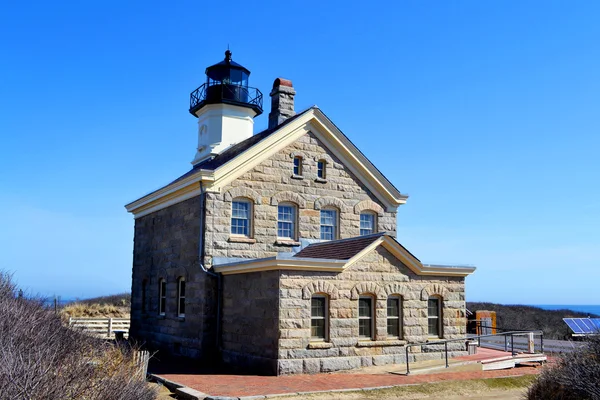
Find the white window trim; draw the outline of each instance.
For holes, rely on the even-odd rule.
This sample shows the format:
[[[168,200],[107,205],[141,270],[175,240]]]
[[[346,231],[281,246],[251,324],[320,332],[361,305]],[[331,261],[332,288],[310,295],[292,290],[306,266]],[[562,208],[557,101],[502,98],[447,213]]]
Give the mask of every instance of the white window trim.
[[[254,214],[254,206],[253,201],[247,198],[243,197],[237,197],[232,200],[231,206],[230,229],[230,236],[236,238],[249,238],[247,239],[253,238]],[[249,212],[248,219],[248,234],[240,234],[232,232],[233,226],[233,218],[234,220],[233,211],[233,206],[235,202],[240,203],[245,203],[249,205],[248,214]]]
[[[360,335],[360,324],[359,327],[359,340],[371,340],[371,341],[375,340],[375,330],[376,326],[375,321],[375,314],[376,310],[375,308],[376,300],[374,296],[369,294],[359,295],[358,310],[358,317],[359,321],[362,319],[370,319],[370,326],[371,336],[369,337]],[[365,317],[360,317],[360,299],[371,299],[371,318]]]
[[[362,236],[368,235],[370,234],[374,234],[378,232],[378,214],[370,210],[366,210],[368,211],[362,211],[359,216],[359,235]],[[369,215],[373,217],[373,225],[371,233],[363,235],[361,233],[362,228],[360,226],[360,219],[362,215]]]
[[[182,293],[181,288],[182,282],[185,286],[186,285],[186,281],[184,277],[180,277],[178,280],[177,297],[177,309],[178,317],[185,317],[185,311],[183,314],[181,311],[181,300],[183,300],[185,305],[185,302],[186,296],[181,294]],[[185,289],[187,290],[187,286]]]
[[[303,176],[303,157],[298,155],[293,157],[293,172],[294,176],[298,176],[299,177]],[[295,170],[296,169],[296,165],[295,164],[296,160],[299,160],[298,170],[297,174]]]
[[[340,229],[339,224],[340,226],[340,212],[337,208],[328,206],[329,207],[325,207],[320,210],[319,219],[320,217],[319,224],[319,238],[322,240],[338,240],[340,236],[339,235]],[[334,211],[335,213],[333,236],[333,238],[331,239],[322,239],[321,237],[322,229],[321,231],[322,226],[331,226],[329,225],[323,225],[321,222],[321,213],[324,211]]]
[[[289,202],[283,202],[278,204],[277,209],[277,239],[284,241],[293,241],[297,240],[298,234],[298,221],[299,207],[295,203]],[[287,221],[279,221],[279,206],[286,206],[291,207],[293,212],[292,222],[292,228],[291,237],[281,236],[279,234],[279,222],[289,222]]]
[[[391,319],[396,319],[396,323],[398,327],[398,336],[393,336],[386,332],[388,337],[389,338],[399,339],[403,339],[403,311],[403,300],[402,296],[398,295],[389,295],[388,300],[392,299],[398,302],[398,313],[399,313],[398,317],[390,317],[388,313],[386,323]],[[387,300],[386,302],[386,313],[387,311]],[[386,330],[387,332],[387,324],[386,326]]]
[[[325,294],[313,294],[311,297],[311,314],[310,318],[311,322],[311,329],[312,331],[312,319],[318,319],[312,316],[312,298],[323,298],[325,299],[324,322],[324,338],[313,337],[311,331],[310,341],[313,342],[329,342],[329,296]]]
[[[439,296],[435,295],[429,297],[427,303],[428,317],[428,337],[435,338],[443,338],[443,323],[442,325],[443,319],[442,311],[443,305],[443,299]],[[429,314],[429,299],[437,299],[437,307],[438,315],[433,317]],[[437,321],[438,335],[432,335],[429,331],[429,319],[436,319]]]

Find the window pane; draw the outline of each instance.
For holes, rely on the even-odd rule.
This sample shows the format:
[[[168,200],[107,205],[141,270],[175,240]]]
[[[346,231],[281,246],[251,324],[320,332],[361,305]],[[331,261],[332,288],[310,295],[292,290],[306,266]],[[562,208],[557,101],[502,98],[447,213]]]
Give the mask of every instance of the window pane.
[[[179,314],[185,314],[185,300],[184,298],[180,298],[179,301]]]
[[[387,303],[387,311],[388,317],[398,317],[399,315],[399,307],[398,302],[399,304],[399,299],[397,298],[388,298]]]
[[[369,298],[363,298],[359,299],[359,317],[371,317],[371,299]]]
[[[387,331],[389,336],[398,337],[400,337],[399,332],[399,319],[389,319],[388,317],[387,326]]]
[[[278,208],[278,237],[293,238],[295,231],[294,227],[295,217],[295,207],[288,205],[279,205]]]
[[[318,178],[320,178],[324,179],[325,177],[326,165],[325,161],[321,160],[319,160],[318,163],[317,168],[318,166],[318,175],[317,173]]]
[[[364,213],[360,214],[360,235],[362,236],[371,234],[375,232],[375,215],[370,213]]]
[[[317,338],[324,339],[325,337],[325,319],[312,319],[311,322],[311,335],[313,338]]]
[[[320,215],[321,223],[321,236],[320,234],[322,240],[333,240],[336,238],[337,214],[337,210],[326,209],[321,211]]]
[[[231,229],[231,233],[239,235],[249,236],[250,202],[236,201],[232,202],[232,212]]]
[[[180,297],[185,297],[185,288],[186,282],[184,280],[180,280]]]
[[[324,317],[325,315],[325,298],[315,297],[313,297],[311,301],[311,316],[314,317]]]
[[[428,301],[428,315],[431,317],[438,317],[439,315],[439,300],[436,298],[430,298]]]
[[[436,318],[430,318],[428,321],[428,331],[430,336],[439,336],[439,332],[438,319]]]
[[[371,337],[371,319],[360,319],[359,322],[359,336],[364,337]]]
[[[294,172],[292,172],[296,175],[301,175],[302,173],[302,158],[298,156],[294,158]]]

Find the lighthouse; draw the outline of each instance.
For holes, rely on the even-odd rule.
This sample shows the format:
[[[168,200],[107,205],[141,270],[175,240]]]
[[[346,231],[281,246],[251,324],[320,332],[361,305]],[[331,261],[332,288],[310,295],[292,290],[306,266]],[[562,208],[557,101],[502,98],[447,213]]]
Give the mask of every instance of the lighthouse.
[[[195,156],[192,162],[194,166],[221,153],[228,148],[252,136],[253,134],[254,118],[262,113],[263,94],[259,90],[249,86],[249,79],[250,71],[241,65],[233,61],[231,51],[227,50],[223,61],[206,68],[206,82],[190,94],[190,107],[189,112],[198,119],[198,143]]]

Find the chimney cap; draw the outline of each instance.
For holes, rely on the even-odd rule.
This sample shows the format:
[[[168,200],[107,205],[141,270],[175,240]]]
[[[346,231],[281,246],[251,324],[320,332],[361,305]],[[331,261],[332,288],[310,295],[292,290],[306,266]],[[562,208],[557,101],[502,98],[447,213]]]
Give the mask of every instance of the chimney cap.
[[[281,78],[276,78],[273,84],[273,88],[275,88],[281,86],[293,87],[292,82],[292,81],[287,79]]]

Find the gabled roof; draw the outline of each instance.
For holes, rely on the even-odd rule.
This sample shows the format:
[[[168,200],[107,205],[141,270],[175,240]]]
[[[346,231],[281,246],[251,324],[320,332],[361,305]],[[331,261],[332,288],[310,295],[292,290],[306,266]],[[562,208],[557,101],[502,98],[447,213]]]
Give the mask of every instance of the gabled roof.
[[[236,178],[269,157],[292,143],[307,132],[311,132],[333,153],[341,160],[344,164],[385,206],[387,210],[393,211],[398,206],[405,203],[407,196],[402,194],[333,123],[318,107],[314,106],[288,119],[274,128],[263,131],[229,148],[214,158],[198,164],[191,170],[165,186],[125,206],[137,218],[197,195],[201,192],[200,183],[206,190],[217,191]]]
[[[256,259],[241,260],[231,263],[214,266],[215,271],[226,275],[271,270],[302,270],[336,272],[342,272],[349,267],[380,246],[382,246],[407,267],[417,275],[428,276],[453,276],[464,277],[474,272],[476,268],[472,266],[436,265],[424,264],[420,261],[390,235],[385,232],[364,236],[312,244],[292,256],[280,253],[275,257]]]

